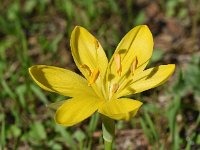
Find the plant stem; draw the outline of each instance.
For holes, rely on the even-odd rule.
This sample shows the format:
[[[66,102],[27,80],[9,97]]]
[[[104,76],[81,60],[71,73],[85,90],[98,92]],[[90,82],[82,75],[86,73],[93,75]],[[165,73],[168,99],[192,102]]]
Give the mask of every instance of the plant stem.
[[[104,140],[104,149],[107,150],[112,150],[113,140],[114,142],[115,130],[115,125],[114,120],[107,117],[103,115],[101,115],[102,121],[103,138]]]
[[[112,150],[112,144],[114,143],[110,142],[107,142],[109,141],[104,140],[104,149],[107,150]]]

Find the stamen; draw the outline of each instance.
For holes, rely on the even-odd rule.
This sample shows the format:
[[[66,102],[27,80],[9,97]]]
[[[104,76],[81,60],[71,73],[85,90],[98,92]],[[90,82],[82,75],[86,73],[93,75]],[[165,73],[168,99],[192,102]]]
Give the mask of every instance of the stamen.
[[[96,51],[99,47],[99,42],[95,39],[94,38],[95,47]]]
[[[131,68],[131,74],[134,75],[134,70],[135,72],[138,62],[137,57],[135,56],[132,63]]]
[[[85,64],[83,64],[79,67],[86,69],[88,72],[89,77],[91,75],[91,71],[89,67]]]
[[[88,86],[92,86],[90,85],[92,84],[96,81],[98,77],[100,72],[99,73],[99,69],[94,69],[94,70],[89,78],[89,81]]]
[[[119,88],[119,84],[115,83],[112,88],[112,93],[116,93]]]
[[[114,58],[116,65],[117,73],[120,77],[121,75],[122,69],[121,64],[121,60],[120,55],[118,52],[117,54],[115,54]]]

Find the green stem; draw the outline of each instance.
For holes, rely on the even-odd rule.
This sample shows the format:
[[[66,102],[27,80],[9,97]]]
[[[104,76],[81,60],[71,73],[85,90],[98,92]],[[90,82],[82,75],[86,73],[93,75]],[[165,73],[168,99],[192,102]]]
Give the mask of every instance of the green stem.
[[[112,144],[114,143],[110,142],[107,142],[109,141],[104,140],[104,149],[107,150],[112,150]]]
[[[114,120],[107,117],[103,115],[101,115],[102,121],[103,138],[104,140],[104,149],[107,150],[112,150],[113,140],[114,142],[115,130],[115,125]]]

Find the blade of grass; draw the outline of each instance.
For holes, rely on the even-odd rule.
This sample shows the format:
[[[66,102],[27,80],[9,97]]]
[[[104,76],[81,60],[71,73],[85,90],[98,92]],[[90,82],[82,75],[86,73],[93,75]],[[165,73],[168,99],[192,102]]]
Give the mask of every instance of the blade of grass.
[[[178,126],[176,122],[176,118],[178,111],[180,108],[180,101],[181,99],[179,95],[176,95],[173,102],[172,102],[167,111],[168,112],[167,115],[169,124],[170,132],[172,136],[172,145],[173,149],[178,150],[180,148],[179,145],[179,135]]]
[[[72,135],[66,130],[67,129],[63,127],[58,125],[55,125],[55,130],[59,133],[60,133],[62,137],[66,140],[67,145],[71,147],[70,148],[73,150],[76,150],[77,148],[75,143],[74,143]]]
[[[1,84],[6,93],[13,99],[15,99],[16,96],[7,83],[3,78],[1,81]]]
[[[36,86],[32,84],[31,83],[30,87],[34,94],[45,104],[49,103],[48,102],[47,98],[46,97],[42,91],[41,90],[41,89]]]
[[[21,108],[25,108],[26,104],[26,102],[25,97],[24,97],[27,90],[26,87],[26,85],[21,85],[16,88],[16,92],[18,96],[20,105],[23,107]]]
[[[145,134],[148,139],[148,140],[152,145],[153,143],[153,138],[150,132],[149,131],[149,130],[144,119],[142,118],[140,118],[140,122],[143,130]]]
[[[4,150],[5,146],[5,140],[6,142],[5,138],[6,140],[5,126],[5,121],[3,118],[1,126],[1,141],[0,139],[1,143],[1,149]]]
[[[88,139],[88,144],[87,148],[88,150],[92,148],[90,147],[93,145],[91,145],[93,140],[92,137],[92,133],[96,130],[99,118],[99,113],[95,113],[94,116],[93,114],[90,120],[89,125],[87,129],[88,131],[88,136],[89,134]]]
[[[144,115],[145,119],[147,123],[150,128],[150,130],[155,140],[155,141],[159,141],[158,133],[157,132],[155,127],[151,118],[147,112],[145,112]]]

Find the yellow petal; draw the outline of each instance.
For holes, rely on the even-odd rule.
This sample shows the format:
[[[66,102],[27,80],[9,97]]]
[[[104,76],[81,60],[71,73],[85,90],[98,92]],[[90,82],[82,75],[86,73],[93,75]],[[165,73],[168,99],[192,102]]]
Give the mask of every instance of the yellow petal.
[[[79,26],[76,26],[71,35],[71,38],[70,43],[71,47],[72,55],[77,66],[81,72],[86,78],[88,80],[89,84],[99,96],[103,97],[103,92],[102,88],[105,88],[101,85],[103,85],[106,69],[107,69],[108,61],[104,51],[101,45],[97,39],[84,28]],[[91,83],[91,77],[95,72],[95,70],[99,70],[99,74],[96,77],[92,84]]]
[[[126,87],[126,88],[119,92],[117,97],[119,97],[123,96],[137,93],[153,88],[158,86],[164,83],[173,73],[175,69],[175,65],[174,64],[170,64],[168,65],[163,65],[156,67],[145,70],[141,73],[133,77],[132,82],[130,82],[130,85]]]
[[[91,34],[84,28],[79,26],[76,26],[72,33],[70,42],[72,54],[75,62],[77,66],[84,76],[85,76],[88,80],[89,76],[88,70],[80,66],[85,65],[87,65],[90,69],[91,71],[97,68],[99,69],[100,73],[101,76],[103,77],[107,68],[108,61],[104,51],[101,45],[95,37]]]
[[[98,110],[98,112],[104,115],[109,117],[110,118],[117,120],[130,120],[131,117],[135,116],[135,115],[142,104],[143,103],[139,101],[126,98],[121,98],[119,99],[111,100],[104,103]]]
[[[132,65],[134,62],[136,58],[137,60],[137,66],[135,66],[134,70],[135,74],[136,74],[142,71],[146,66],[149,60],[152,55],[153,45],[153,38],[151,32],[147,26],[145,25],[141,25],[134,28],[126,34],[119,44],[115,51],[112,58],[108,65],[107,80],[111,82],[114,80],[117,82],[126,74],[126,79],[128,74],[129,75],[134,74],[132,73],[131,72]],[[120,55],[121,61],[121,76],[117,75],[117,70],[118,66],[116,66],[117,64],[115,61],[115,55]]]
[[[81,97],[83,98],[78,97],[80,98],[73,98],[68,100],[62,105],[57,110],[55,116],[55,120],[58,124],[66,126],[71,126],[80,122],[92,115],[98,108],[102,101],[97,99],[94,97]]]
[[[37,65],[29,68],[29,72],[34,81],[42,88],[47,91],[59,93],[59,94],[72,97],[76,96],[91,95],[95,95],[94,92],[91,87],[88,87],[87,82],[84,78],[77,74],[71,71],[61,68],[51,66],[41,65]]]

